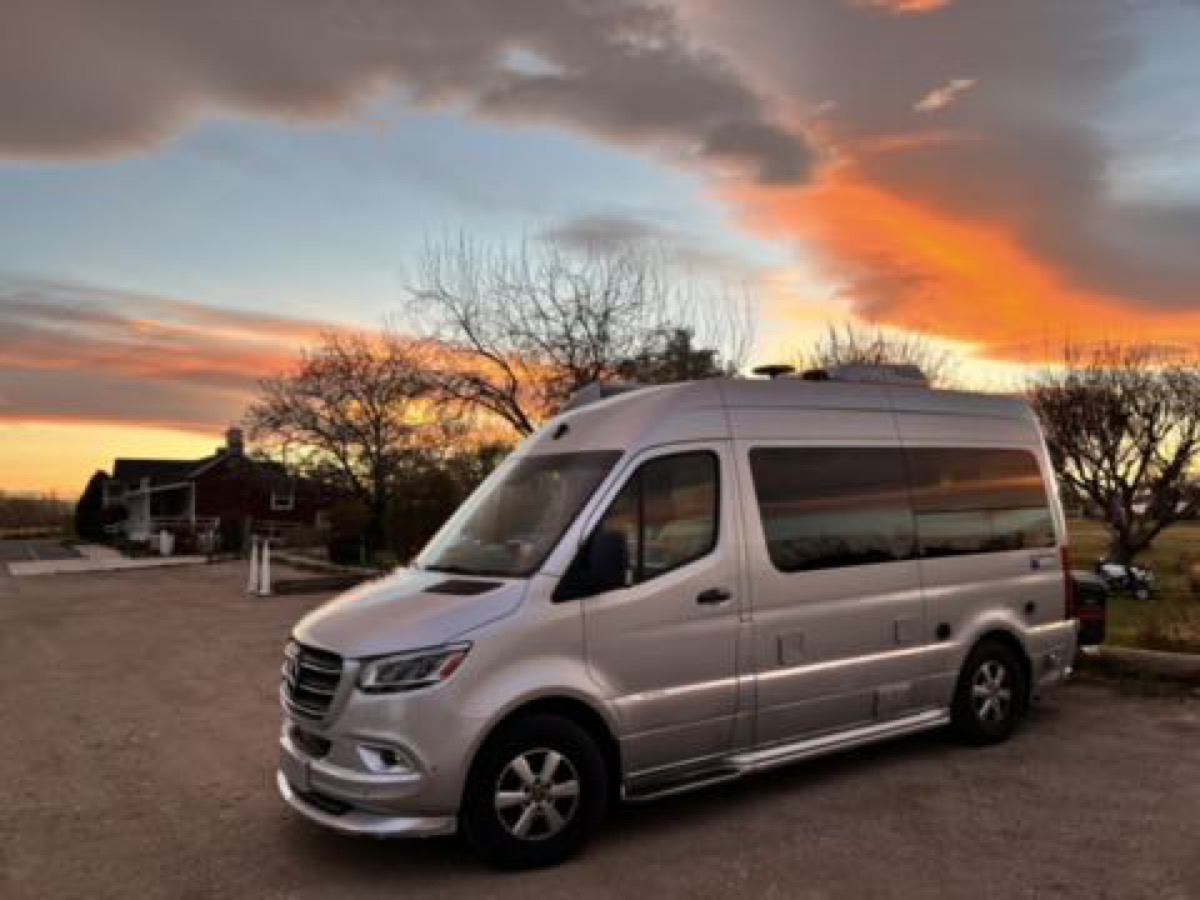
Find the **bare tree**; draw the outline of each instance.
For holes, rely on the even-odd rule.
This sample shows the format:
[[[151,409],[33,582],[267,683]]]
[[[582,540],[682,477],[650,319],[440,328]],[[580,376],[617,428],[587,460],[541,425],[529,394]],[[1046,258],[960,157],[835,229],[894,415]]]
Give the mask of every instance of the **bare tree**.
[[[414,323],[446,351],[430,374],[439,394],[468,408],[497,416],[522,435],[530,433],[581,387],[591,382],[621,377],[624,365],[659,354],[680,330],[688,334],[687,346],[721,337],[718,345],[731,351],[712,351],[712,359],[722,372],[743,362],[728,354],[747,352],[746,328],[738,328],[741,306],[721,305],[722,297],[698,292],[677,280],[661,253],[637,244],[574,250],[552,240],[509,247],[488,247],[461,236],[427,244],[409,288],[407,324]]]
[[[388,499],[397,480],[413,452],[434,452],[448,443],[447,431],[456,425],[442,416],[430,416],[429,349],[418,343],[385,337],[327,334],[315,349],[303,352],[296,370],[260,382],[258,395],[245,416],[251,435],[299,470],[327,475],[366,506],[369,512],[368,541],[375,548],[382,539]]]
[[[1200,511],[1200,501],[1189,480],[1200,453],[1200,374],[1194,360],[1167,356],[1151,348],[1108,345],[1089,349],[1068,348],[1062,366],[1036,375],[1031,384],[1030,397],[1040,418],[1059,478],[1068,490],[1091,505],[1102,517],[1111,535],[1110,556],[1127,564],[1167,527]]]
[[[931,385],[945,387],[953,383],[957,377],[958,360],[953,352],[935,345],[922,335],[885,329],[876,325],[866,325],[847,322],[840,326],[831,324],[823,337],[817,340],[808,352],[800,356],[803,367],[823,369],[838,365],[857,364],[875,365],[890,364],[907,364],[919,367]]]

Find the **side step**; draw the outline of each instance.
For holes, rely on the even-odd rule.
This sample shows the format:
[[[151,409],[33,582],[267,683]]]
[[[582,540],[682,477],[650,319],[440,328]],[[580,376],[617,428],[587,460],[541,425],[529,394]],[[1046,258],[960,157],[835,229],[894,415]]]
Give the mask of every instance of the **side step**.
[[[786,744],[733,755],[730,760],[742,773],[762,771],[796,761],[818,757],[885,740],[901,737],[944,726],[950,723],[950,712],[944,709],[938,709]]]
[[[635,779],[622,789],[622,798],[629,802],[645,802],[688,792],[738,779],[743,772],[725,762],[716,767],[657,777],[652,776],[640,780]]]
[[[856,747],[913,734],[945,726],[950,722],[949,710],[937,709],[816,737],[732,755],[711,768],[630,780],[622,790],[622,797],[629,802],[644,802],[675,795],[734,780],[746,774],[763,771],[802,760],[828,755]]]

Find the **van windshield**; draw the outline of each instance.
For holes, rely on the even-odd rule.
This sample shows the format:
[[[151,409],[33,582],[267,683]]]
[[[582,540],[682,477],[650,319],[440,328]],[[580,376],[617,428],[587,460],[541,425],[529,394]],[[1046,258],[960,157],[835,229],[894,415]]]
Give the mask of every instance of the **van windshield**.
[[[480,576],[526,577],[538,568],[621,455],[621,451],[593,451],[529,456],[507,460],[482,484],[458,512],[445,525],[415,561],[419,569]]]

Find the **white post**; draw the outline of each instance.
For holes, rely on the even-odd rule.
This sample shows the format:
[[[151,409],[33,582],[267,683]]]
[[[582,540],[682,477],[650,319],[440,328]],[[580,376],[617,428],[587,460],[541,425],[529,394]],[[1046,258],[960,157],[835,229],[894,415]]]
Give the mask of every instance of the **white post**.
[[[271,596],[271,585],[270,554],[270,538],[264,538],[262,543],[263,547],[261,561],[260,576],[258,596]]]
[[[249,576],[246,591],[249,594],[257,594],[259,582],[259,570],[258,541],[257,537],[251,536],[251,551]]]

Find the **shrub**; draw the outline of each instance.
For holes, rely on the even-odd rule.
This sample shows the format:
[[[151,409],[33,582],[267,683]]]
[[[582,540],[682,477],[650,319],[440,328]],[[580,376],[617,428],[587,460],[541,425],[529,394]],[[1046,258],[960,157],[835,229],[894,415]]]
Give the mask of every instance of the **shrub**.
[[[347,499],[339,501],[331,506],[328,513],[330,526],[327,545],[330,561],[345,565],[363,565],[366,561],[366,535],[370,520],[370,514],[365,504],[360,501]]]

